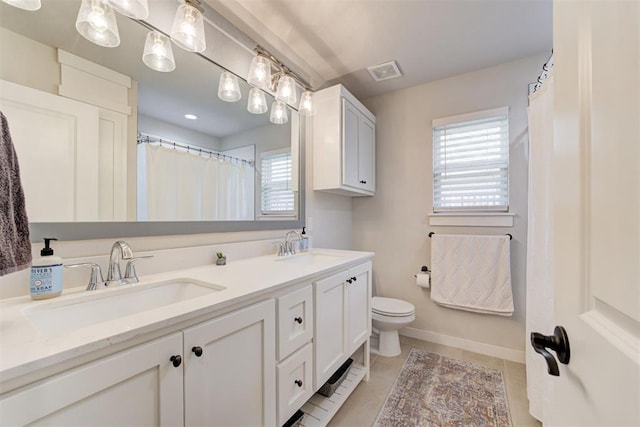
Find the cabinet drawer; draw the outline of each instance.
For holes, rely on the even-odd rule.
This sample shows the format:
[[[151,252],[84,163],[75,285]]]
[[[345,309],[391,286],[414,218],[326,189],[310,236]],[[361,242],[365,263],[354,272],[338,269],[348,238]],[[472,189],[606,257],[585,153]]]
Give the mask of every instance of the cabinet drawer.
[[[278,402],[278,425],[281,425],[289,419],[314,393],[312,381],[312,344],[309,343],[303,347],[277,366]]]
[[[312,338],[313,332],[313,297],[312,286],[309,285],[301,289],[277,298],[278,360],[282,360]]]

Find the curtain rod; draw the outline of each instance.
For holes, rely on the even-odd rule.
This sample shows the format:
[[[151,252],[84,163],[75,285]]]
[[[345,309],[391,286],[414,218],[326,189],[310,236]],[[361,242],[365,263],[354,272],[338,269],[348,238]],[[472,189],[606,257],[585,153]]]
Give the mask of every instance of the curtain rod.
[[[437,233],[434,232],[429,232],[428,235],[429,239],[430,238],[435,234]],[[507,236],[509,236],[509,239],[512,240],[513,238],[513,236],[509,233],[504,234]]]
[[[549,71],[553,68],[554,62],[553,53],[552,49],[551,55],[548,60],[544,63],[542,67],[542,71],[537,80],[533,88],[532,93],[535,93],[542,85],[548,76]]]
[[[161,145],[164,144],[174,148],[178,147],[187,150],[187,152],[192,152],[197,153],[200,155],[208,155],[211,159],[214,155],[219,159],[241,162],[253,167],[254,165],[254,161],[250,161],[245,159],[220,153],[215,151],[204,149],[200,147],[168,141],[163,139],[139,133],[137,139],[137,144],[150,144],[156,143]]]

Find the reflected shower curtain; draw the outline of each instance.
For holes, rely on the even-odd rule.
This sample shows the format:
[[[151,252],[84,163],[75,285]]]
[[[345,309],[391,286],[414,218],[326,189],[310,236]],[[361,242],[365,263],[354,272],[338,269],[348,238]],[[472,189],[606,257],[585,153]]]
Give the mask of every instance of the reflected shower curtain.
[[[530,96],[528,113],[529,127],[529,157],[528,222],[526,282],[526,358],[527,394],[529,401],[529,410],[532,416],[543,422],[551,407],[551,378],[547,373],[547,367],[543,357],[535,352],[529,342],[530,333],[534,331],[550,335],[553,331],[553,275],[551,235],[552,227],[552,188],[550,180],[552,168],[553,134],[553,75],[550,73],[540,89]]]
[[[206,157],[201,155],[150,144],[142,144],[140,149],[145,153],[139,157],[144,160],[144,171],[139,167],[139,174],[143,173],[147,183],[138,186],[139,196],[139,219],[154,221],[238,220],[250,220],[254,218],[249,206],[253,196],[248,194],[247,185],[253,178],[253,168],[245,163]],[[146,210],[144,201],[146,197]]]

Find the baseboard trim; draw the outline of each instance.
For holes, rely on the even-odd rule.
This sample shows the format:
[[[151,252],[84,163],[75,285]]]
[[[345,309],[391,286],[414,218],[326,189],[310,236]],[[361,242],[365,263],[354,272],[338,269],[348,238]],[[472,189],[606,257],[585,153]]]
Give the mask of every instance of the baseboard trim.
[[[416,328],[407,327],[400,330],[400,335],[457,348],[511,361],[525,364],[525,352],[499,346],[479,342],[462,338],[450,336]]]

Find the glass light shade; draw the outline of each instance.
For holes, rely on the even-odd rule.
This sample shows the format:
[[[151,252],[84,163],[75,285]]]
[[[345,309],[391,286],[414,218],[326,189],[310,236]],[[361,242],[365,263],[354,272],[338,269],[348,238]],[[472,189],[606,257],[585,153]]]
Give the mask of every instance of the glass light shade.
[[[291,105],[295,105],[297,100],[296,88],[295,83],[292,77],[285,75],[280,77],[278,82],[277,89],[276,98]]]
[[[185,3],[180,5],[176,12],[171,31],[171,40],[182,49],[192,52],[202,52],[206,49],[206,45],[203,20],[203,17],[200,11],[191,5]]]
[[[250,89],[249,93],[248,98],[247,110],[251,113],[256,114],[261,114],[265,113],[268,109],[265,94],[259,89],[254,87]]]
[[[277,100],[272,103],[270,118],[270,122],[277,124],[284,124],[288,122],[288,117],[286,105],[281,101]]]
[[[117,12],[125,16],[135,19],[147,19],[149,15],[148,0],[107,0],[107,3]]]
[[[12,6],[29,11],[35,11],[41,8],[41,0],[1,0],[4,2]]]
[[[170,72],[174,70],[176,66],[174,58],[170,39],[164,35],[157,31],[151,31],[147,34],[142,59],[149,68],[161,72]]]
[[[262,56],[255,56],[252,60],[247,80],[249,84],[253,85],[262,89],[268,89],[271,83],[271,70],[270,63],[268,59]]]
[[[218,97],[222,100],[228,102],[235,102],[241,99],[241,95],[238,78],[230,72],[226,71],[221,74],[219,81],[218,93]]]
[[[120,44],[120,40],[114,10],[102,0],[82,0],[81,6],[76,21],[76,28],[79,33],[88,40],[101,46],[108,47],[115,47]]]
[[[301,115],[305,116],[311,116],[313,112],[312,92],[306,89],[302,94],[298,110]]]

